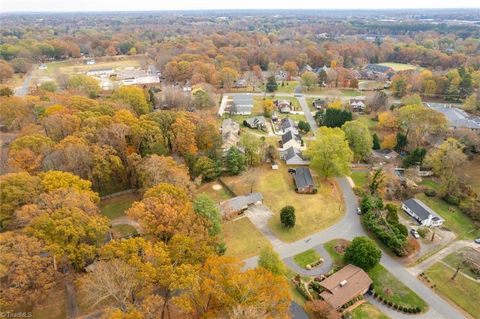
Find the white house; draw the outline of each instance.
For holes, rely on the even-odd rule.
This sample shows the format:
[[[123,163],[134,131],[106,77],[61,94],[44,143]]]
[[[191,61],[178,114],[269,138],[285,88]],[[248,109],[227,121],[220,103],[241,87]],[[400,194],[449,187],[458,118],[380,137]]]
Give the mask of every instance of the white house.
[[[444,220],[436,215],[434,211],[424,203],[417,199],[412,198],[412,199],[407,200],[402,203],[402,208],[405,212],[416,220],[420,225],[428,227],[434,227],[443,225]]]
[[[90,59],[86,61],[86,64],[89,65],[94,65],[96,63],[94,59]]]
[[[111,68],[105,68],[101,69],[92,69],[86,72],[86,75],[91,76],[109,76],[113,74],[114,72],[115,71]]]
[[[284,160],[287,165],[296,165],[294,166],[303,165],[309,165],[309,161],[302,153],[300,149],[297,149],[293,147],[289,147],[284,151],[281,152],[280,158]]]

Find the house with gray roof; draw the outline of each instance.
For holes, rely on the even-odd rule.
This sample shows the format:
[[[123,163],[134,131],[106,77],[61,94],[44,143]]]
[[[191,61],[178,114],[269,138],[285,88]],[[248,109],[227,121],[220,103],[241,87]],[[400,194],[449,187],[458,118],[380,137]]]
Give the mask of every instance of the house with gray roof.
[[[302,143],[299,133],[292,130],[289,130],[281,136],[281,144],[283,149],[286,149],[292,147],[299,149],[302,147]]]
[[[480,117],[476,116],[470,115],[461,109],[457,108],[450,104],[438,103],[424,103],[427,107],[441,113],[445,115],[449,123],[449,126],[453,129],[463,128],[470,129],[476,131],[480,131]]]
[[[235,217],[243,213],[249,206],[256,205],[262,205],[263,197],[261,193],[256,192],[247,195],[243,195],[232,198],[222,202],[219,205],[220,211],[223,219],[227,220]]]
[[[420,200],[413,198],[407,200],[402,203],[402,208],[406,213],[417,221],[420,225],[428,227],[434,227],[443,225],[444,220],[436,215],[436,213],[428,206]]]
[[[287,117],[282,119],[281,120],[279,126],[281,132],[293,131],[297,134],[298,134],[298,130],[296,125],[294,121],[291,118]]]
[[[248,127],[254,129],[265,129],[266,127],[266,120],[264,116],[257,116],[255,117],[249,118],[245,120],[244,120],[243,124]]]
[[[297,149],[293,147],[288,147],[285,151],[281,152],[280,158],[284,160],[287,165],[309,165],[310,161],[303,155],[300,149]]]
[[[237,114],[248,115],[252,113],[253,105],[253,95],[251,94],[235,94],[237,95],[233,95],[233,100],[231,108],[232,112],[233,113]]]
[[[313,194],[317,192],[313,178],[309,168],[307,167],[298,167],[296,168],[295,169],[295,173],[293,173],[295,185],[295,190],[297,193],[306,194]]]
[[[290,101],[284,100],[276,100],[275,103],[279,112],[282,113],[290,113],[293,109],[292,103]]]

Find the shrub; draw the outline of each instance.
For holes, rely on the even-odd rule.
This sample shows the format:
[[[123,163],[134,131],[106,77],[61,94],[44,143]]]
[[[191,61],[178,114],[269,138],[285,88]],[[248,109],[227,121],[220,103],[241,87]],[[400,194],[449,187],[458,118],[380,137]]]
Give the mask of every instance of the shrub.
[[[380,260],[381,256],[381,252],[374,241],[364,236],[360,236],[353,239],[353,240],[346,250],[344,257],[346,261],[354,264],[362,268],[367,271],[375,266]]]
[[[447,194],[444,195],[443,198],[446,202],[452,205],[458,206],[460,203],[460,198],[458,197],[447,193]]]
[[[420,227],[422,228],[418,228],[417,231],[420,237],[425,238],[428,233],[429,233],[429,229],[425,227]],[[423,273],[419,275],[421,276],[425,274],[423,274]]]
[[[290,228],[294,227],[296,220],[295,213],[295,209],[293,206],[287,205],[281,209],[280,216],[280,220],[282,225],[286,228]]]
[[[430,189],[426,189],[424,192],[425,195],[429,197],[435,197],[437,194],[435,190],[428,188]]]

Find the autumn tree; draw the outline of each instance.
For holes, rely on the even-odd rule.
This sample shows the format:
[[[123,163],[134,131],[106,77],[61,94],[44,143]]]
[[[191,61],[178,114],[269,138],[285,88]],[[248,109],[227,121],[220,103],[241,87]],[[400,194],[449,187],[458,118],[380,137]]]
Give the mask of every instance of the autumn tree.
[[[147,190],[142,200],[133,204],[131,208],[126,212],[128,216],[138,221],[145,233],[150,235],[159,240],[167,242],[176,234],[181,234],[201,238],[205,236],[206,228],[202,217],[196,215],[194,211],[188,195],[182,188],[169,184],[161,183]]]
[[[349,143],[350,149],[353,151],[355,159],[360,160],[364,159],[371,153],[372,145],[372,137],[369,130],[367,126],[361,122],[357,121],[350,121],[345,123],[342,127],[342,129],[345,133],[347,139]]]
[[[150,111],[150,107],[148,104],[147,99],[144,92],[142,88],[135,86],[123,86],[113,92],[112,98],[118,101],[122,102],[126,104],[138,115],[146,114]]]
[[[239,76],[238,72],[236,70],[229,67],[225,67],[220,71],[220,75],[219,75],[223,88],[231,88]]]
[[[0,233],[0,254],[2,257],[0,260],[0,277],[2,284],[0,287],[0,308],[7,309],[19,307],[27,305],[33,305],[42,300],[48,291],[53,288],[56,282],[57,276],[51,256],[45,255],[42,243],[37,239],[21,233],[13,232]]]
[[[288,76],[289,78],[297,76],[299,71],[299,68],[296,62],[294,61],[285,61],[283,67],[286,72],[288,72]]]
[[[381,143],[381,148],[391,150],[395,148],[397,139],[396,140],[396,135],[395,133],[391,133],[389,134],[384,136],[384,137]]]
[[[187,118],[179,117],[172,125],[172,132],[174,136],[173,145],[173,150],[180,154],[184,156],[189,155],[194,155],[198,149],[195,142],[195,138],[196,134],[195,125],[189,120]]]
[[[196,213],[201,216],[208,220],[210,224],[209,227],[209,234],[212,236],[218,235],[221,231],[221,215],[219,210],[216,204],[211,197],[206,194],[202,193],[195,197],[193,204],[193,208]]]
[[[458,194],[458,188],[460,175],[459,174],[463,168],[463,164],[467,162],[467,157],[463,151],[464,146],[455,139],[453,138],[449,138],[440,145],[437,149],[427,156],[426,163],[431,166],[435,174],[441,178],[444,191],[448,194],[455,196]]]
[[[378,119],[379,125],[380,127],[390,131],[393,131],[398,128],[399,124],[397,119],[393,113],[386,111],[384,112],[383,112],[378,115]]]
[[[5,83],[12,78],[14,73],[14,69],[12,67],[9,63],[3,60],[0,60],[0,83]]]
[[[281,275],[285,274],[286,269],[278,253],[273,250],[271,246],[266,246],[268,247],[263,248],[260,252],[258,263],[259,267],[261,267],[269,271],[275,275]]]
[[[209,181],[213,180],[220,175],[220,169],[219,165],[215,161],[210,158],[206,156],[200,156],[195,162],[193,171],[194,171],[195,176],[201,176],[203,182],[204,181]]]
[[[353,154],[349,147],[345,134],[340,128],[333,128],[321,127],[318,132],[317,136],[307,152],[311,159],[311,166],[319,175],[325,179],[336,176],[340,176],[348,174],[350,170],[350,164],[353,158]]]
[[[340,314],[331,306],[325,301],[317,299],[318,300],[308,301],[305,305],[305,309],[306,311],[312,319],[338,319],[340,318]]]
[[[302,85],[306,87],[307,91],[308,91],[313,87],[316,85],[317,81],[318,81],[317,76],[314,72],[307,71],[303,73],[301,77],[301,81]]]
[[[10,144],[8,156],[9,164],[17,168],[30,172],[36,172],[41,166],[42,161],[45,155],[49,153],[53,145],[53,141],[49,138],[40,134],[33,134],[29,135],[25,135],[17,138]]]
[[[270,99],[265,99],[263,102],[263,113],[265,117],[271,117],[274,110],[275,110],[275,106],[272,100]]]
[[[231,147],[227,152],[227,153],[224,160],[225,166],[226,171],[231,175],[237,175],[246,169],[246,160],[245,155],[240,152],[237,147]]]
[[[251,166],[255,166],[259,165],[262,161],[265,155],[264,142],[263,140],[256,137],[251,134],[245,133],[247,134],[242,134],[241,138],[241,142],[245,149],[245,154],[246,162]]]
[[[101,89],[99,84],[97,80],[89,76],[82,74],[77,74],[72,76],[71,76],[68,81],[68,87],[73,89],[77,89],[83,92],[89,96],[89,97],[93,98],[97,97],[100,92]]]

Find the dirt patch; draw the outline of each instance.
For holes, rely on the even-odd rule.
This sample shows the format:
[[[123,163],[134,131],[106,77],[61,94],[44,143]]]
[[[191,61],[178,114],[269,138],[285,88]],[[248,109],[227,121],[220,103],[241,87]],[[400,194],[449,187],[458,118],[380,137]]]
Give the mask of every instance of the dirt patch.
[[[348,248],[349,241],[341,239],[340,238],[334,248],[336,252],[342,255],[345,253],[347,246]]]
[[[218,184],[214,184],[213,186],[212,184],[212,189],[216,191],[218,191],[222,189],[223,188],[222,185]]]

